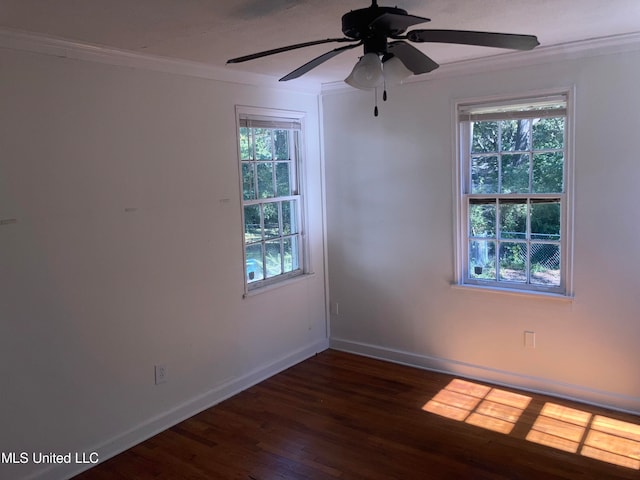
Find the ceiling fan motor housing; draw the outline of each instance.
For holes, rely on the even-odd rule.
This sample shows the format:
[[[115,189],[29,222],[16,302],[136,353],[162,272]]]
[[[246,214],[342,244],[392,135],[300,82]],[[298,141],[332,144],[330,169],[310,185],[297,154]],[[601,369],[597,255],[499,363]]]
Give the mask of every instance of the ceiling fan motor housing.
[[[382,35],[392,37],[403,34],[406,28],[387,29],[384,31],[379,31],[371,27],[371,24],[382,15],[386,13],[403,16],[407,15],[407,11],[396,7],[381,7],[376,5],[367,8],[354,10],[347,13],[342,16],[342,31],[345,36],[359,40],[365,40],[373,36],[378,36]]]

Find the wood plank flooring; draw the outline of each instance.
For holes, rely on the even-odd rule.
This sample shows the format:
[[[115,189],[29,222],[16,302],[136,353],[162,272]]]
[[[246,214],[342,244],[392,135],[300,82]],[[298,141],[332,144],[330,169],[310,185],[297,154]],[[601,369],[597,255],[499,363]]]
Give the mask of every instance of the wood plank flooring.
[[[173,480],[236,479],[241,480],[304,479],[332,480],[339,479],[421,480],[428,479],[567,480],[640,479],[640,418],[554,398],[512,390],[335,351],[329,349],[185,421],[78,476],[75,480],[169,479]]]

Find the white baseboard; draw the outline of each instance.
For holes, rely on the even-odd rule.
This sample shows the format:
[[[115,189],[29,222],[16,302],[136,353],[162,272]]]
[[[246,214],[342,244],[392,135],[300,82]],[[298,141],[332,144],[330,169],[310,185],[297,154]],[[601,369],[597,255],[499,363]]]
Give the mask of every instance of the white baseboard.
[[[640,415],[640,397],[628,396],[555,381],[543,378],[525,375],[442,358],[427,356],[394,349],[337,338],[332,338],[329,345],[333,349],[343,351],[395,363],[486,382],[536,393],[548,395],[636,415]]]
[[[329,339],[324,339],[289,353],[267,365],[258,368],[238,378],[229,381],[183,403],[164,413],[150,419],[98,445],[77,449],[82,452],[97,452],[101,462],[106,460],[122,452],[200,412],[209,408],[234,395],[316,354],[329,348]],[[69,479],[94,465],[59,464],[49,466],[30,475],[24,480],[52,480]]]

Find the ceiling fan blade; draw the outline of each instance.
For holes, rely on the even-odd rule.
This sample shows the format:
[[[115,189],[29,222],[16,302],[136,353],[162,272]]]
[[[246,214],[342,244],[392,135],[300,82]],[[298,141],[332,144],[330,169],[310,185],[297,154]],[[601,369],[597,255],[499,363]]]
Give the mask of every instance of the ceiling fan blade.
[[[403,41],[390,42],[387,49],[388,53],[394,55],[400,59],[404,65],[416,75],[431,72],[440,66],[438,64],[418,49]]]
[[[358,40],[346,38],[333,38],[321,40],[306,42],[287,46],[269,50],[253,54],[235,58],[229,60],[225,63],[239,63],[275,54],[292,50],[325,43],[338,42],[354,42]]]
[[[414,30],[406,34],[407,39],[413,42],[422,42],[449,43],[502,48],[520,50],[530,50],[539,45],[537,37],[532,35],[525,35],[474,31],[452,30]]]
[[[356,47],[362,44],[362,42],[358,42],[357,44],[349,45],[342,47],[337,48],[315,58],[308,62],[302,66],[283,77],[278,80],[280,81],[286,81],[294,79],[299,77],[328,60],[341,53],[345,51]]]
[[[387,32],[391,32],[391,35],[402,33],[408,28],[414,25],[427,22],[431,22],[429,18],[420,17],[407,14],[408,15],[403,15],[387,12],[381,15],[372,21],[369,25],[370,28],[376,30],[382,30]]]

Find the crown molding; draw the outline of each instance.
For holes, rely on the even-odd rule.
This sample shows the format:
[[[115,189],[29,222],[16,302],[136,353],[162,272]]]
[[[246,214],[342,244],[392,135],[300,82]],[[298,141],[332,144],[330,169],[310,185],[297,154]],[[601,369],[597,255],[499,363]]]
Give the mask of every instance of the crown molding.
[[[231,83],[265,87],[304,93],[320,94],[320,85],[316,82],[307,82],[301,81],[283,86],[275,77],[252,73],[235,71],[202,63],[112,48],[22,31],[0,27],[0,48],[23,51],[45,55],[99,63],[195,77]]]
[[[175,74],[246,85],[265,87],[283,90],[314,94],[326,94],[354,90],[342,81],[319,84],[315,82],[301,79],[294,83],[281,84],[275,77],[253,73],[235,71],[202,63],[95,45],[39,34],[0,27],[0,48],[24,51],[46,55]],[[527,66],[556,61],[561,61],[640,50],[640,32],[617,35],[536,48],[527,52],[513,52],[491,56],[443,64],[436,70],[428,74],[411,77],[402,83],[418,83],[437,79]]]
[[[570,60],[640,50],[640,32],[617,35],[536,48],[526,52],[513,52],[491,56],[443,64],[436,70],[427,74],[411,77],[403,82],[404,84],[419,83],[432,80],[457,76],[489,72],[498,70],[530,66],[544,63]],[[338,81],[322,84],[321,93],[325,94],[354,90],[343,82],[345,81]]]

